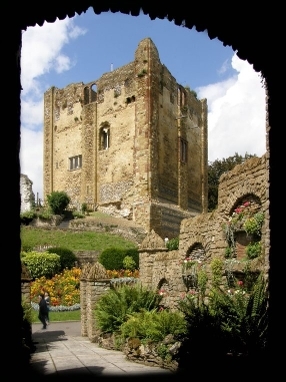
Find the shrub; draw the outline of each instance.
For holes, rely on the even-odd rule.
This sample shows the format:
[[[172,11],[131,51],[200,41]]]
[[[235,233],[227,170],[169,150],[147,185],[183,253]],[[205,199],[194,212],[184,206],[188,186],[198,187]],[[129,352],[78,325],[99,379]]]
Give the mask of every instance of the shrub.
[[[25,225],[29,225],[29,224],[36,216],[36,215],[35,211],[31,210],[32,211],[26,211],[20,214],[20,223]]]
[[[148,289],[139,284],[134,284],[133,286],[123,285],[111,289],[105,294],[100,297],[96,304],[94,312],[95,316],[97,329],[98,329],[103,333],[112,333],[117,332],[122,324],[127,321],[131,314],[145,310],[149,311],[155,309],[157,309],[162,298],[159,294],[154,291]]]
[[[81,212],[77,211],[73,211],[72,213],[72,217],[75,219],[81,219],[85,217],[85,215]]]
[[[138,269],[139,267],[139,254],[138,249],[134,248],[135,249],[126,249],[112,248],[108,248],[100,253],[98,260],[107,270],[119,270],[124,269],[124,265],[123,263],[126,256],[130,257],[134,260],[135,264],[135,268]]]
[[[187,368],[191,359],[194,360],[203,357],[209,358],[224,354],[226,353],[225,339],[220,325],[220,321],[207,303],[199,297],[199,293],[190,292],[183,300],[179,301],[178,309],[184,313],[187,324],[187,334],[182,339],[182,344],[179,350],[178,357],[181,367]]]
[[[246,290],[242,281],[238,281],[238,287],[235,291],[230,293],[226,291],[218,289],[214,290],[210,303],[213,311],[219,311],[221,324],[222,333],[227,336],[230,351],[235,355],[239,354],[250,355],[260,354],[265,350],[268,330],[268,294],[267,283],[262,276],[259,276],[253,284],[252,290],[248,291]]]
[[[22,300],[22,322],[21,329],[22,343],[21,354],[20,363],[22,362],[24,364],[29,361],[31,353],[35,352],[35,346],[32,337],[32,325],[31,327],[32,319],[32,311],[31,306],[26,300]]]
[[[262,249],[262,245],[260,241],[256,242],[252,242],[247,245],[246,250],[246,254],[248,259],[253,259],[260,256]]]
[[[235,255],[235,249],[233,247],[229,246],[228,245],[225,249],[224,253],[224,257],[227,259],[233,258]]]
[[[230,352],[233,355],[248,355],[262,354],[266,347],[268,327],[268,299],[267,284],[263,277],[259,276],[253,285],[253,287],[249,292],[245,289],[243,283],[239,280],[237,288],[233,291],[227,291],[216,286],[211,289],[208,299],[201,298],[199,293],[190,293],[182,300],[178,304],[179,310],[184,313],[186,319],[188,324],[188,333],[180,350],[183,358],[185,353],[192,357],[206,355],[206,348],[210,355],[225,355]]]
[[[149,311],[143,311],[132,314],[128,320],[122,324],[120,328],[121,336],[124,338],[132,337],[136,337],[140,339],[147,339],[156,342],[163,341],[166,336],[170,334],[177,336],[186,333],[187,325],[183,315],[179,312],[172,312],[165,310],[159,311],[156,309]]]
[[[24,254],[28,252],[31,252],[33,250],[33,246],[29,244],[22,244],[21,248],[22,254]]]
[[[53,213],[51,209],[52,208],[45,208],[41,209],[37,214],[37,217],[42,220],[48,220],[52,219],[53,215]]]
[[[136,263],[134,259],[130,256],[126,256],[123,260],[123,268],[127,270],[134,271],[136,268]]]
[[[74,267],[77,260],[77,258],[75,254],[69,249],[61,247],[50,247],[52,248],[48,248],[47,251],[49,253],[54,253],[60,256],[61,267],[61,271],[67,268],[68,269],[70,269]]]
[[[53,191],[51,194],[47,195],[47,201],[49,206],[54,214],[61,215],[67,207],[70,202],[70,198],[65,191]]]
[[[87,203],[83,203],[81,207],[81,210],[84,215],[87,211],[88,213],[88,207]]]
[[[26,300],[28,299],[22,299],[23,318],[23,320],[27,321],[27,323],[32,324],[32,309],[30,303]]]
[[[247,219],[244,223],[243,227],[247,234],[250,235],[254,235],[259,238],[261,237],[261,231],[264,220],[264,213],[262,212],[258,212],[251,217]]]
[[[42,252],[30,251],[32,252],[21,252],[21,258],[22,262],[26,265],[33,279],[38,278],[44,276],[50,278],[54,275],[60,271],[61,267],[60,256],[54,253]]]
[[[179,238],[177,237],[178,238],[173,238],[168,241],[166,245],[168,250],[170,251],[173,250],[178,250],[179,246]]]

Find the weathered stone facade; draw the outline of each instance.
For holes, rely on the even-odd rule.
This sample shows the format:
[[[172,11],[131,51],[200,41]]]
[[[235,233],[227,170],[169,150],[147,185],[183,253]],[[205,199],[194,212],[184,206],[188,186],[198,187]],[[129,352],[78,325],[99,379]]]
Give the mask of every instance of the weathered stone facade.
[[[153,229],[162,237],[168,236],[170,238],[178,236],[182,219],[207,211],[207,100],[198,100],[194,92],[178,84],[167,68],[160,61],[157,49],[149,37],[139,43],[133,62],[111,72],[103,74],[98,80],[85,84],[81,83],[71,84],[63,89],[52,87],[44,94],[44,198],[53,191],[66,191],[70,196],[73,207],[79,209],[86,202],[91,209],[113,208],[112,212],[132,220],[144,227],[148,233]]]
[[[21,203],[21,213],[31,210],[35,203],[35,197],[34,193],[32,189],[33,182],[29,179],[27,175],[23,174],[21,174],[20,179],[20,183]]]
[[[166,251],[164,242],[155,232],[151,232],[143,241],[140,248],[140,280],[144,286],[160,289],[164,289],[165,296],[162,303],[171,308],[176,308],[177,302],[188,289],[182,270],[182,263],[187,256],[202,263],[209,274],[210,272],[210,262],[216,258],[221,259],[224,263],[226,271],[242,273],[245,265],[245,247],[243,242],[237,242],[239,249],[237,258],[226,260],[224,253],[227,246],[222,227],[232,214],[235,208],[245,199],[254,200],[265,217],[262,229],[262,254],[257,258],[249,261],[250,271],[255,272],[262,272],[266,279],[268,278],[269,262],[269,230],[267,162],[266,155],[260,158],[252,158],[220,177],[218,208],[211,213],[205,213],[182,221],[179,239],[179,251]]]

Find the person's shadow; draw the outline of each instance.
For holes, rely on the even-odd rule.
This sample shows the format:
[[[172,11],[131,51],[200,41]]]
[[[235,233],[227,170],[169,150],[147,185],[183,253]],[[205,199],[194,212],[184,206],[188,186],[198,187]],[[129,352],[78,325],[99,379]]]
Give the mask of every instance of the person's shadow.
[[[65,379],[70,381],[75,379],[73,378],[82,379],[84,376],[84,380],[93,378],[94,381],[95,375],[90,374],[90,376],[86,374],[86,367],[72,369],[72,363],[70,369],[63,371],[59,374],[55,373],[49,375],[45,375],[44,372],[46,366],[49,360],[40,357],[36,362],[30,362],[25,371],[25,375],[31,379],[29,380],[34,380],[34,378],[38,378],[52,380],[61,380]],[[32,335],[33,344],[34,346],[33,353],[38,353],[46,352],[52,347],[54,342],[63,341],[67,341],[68,339],[67,334],[65,330],[50,330],[41,330],[35,331]],[[97,366],[92,366],[91,372],[100,375],[103,370],[103,367]]]

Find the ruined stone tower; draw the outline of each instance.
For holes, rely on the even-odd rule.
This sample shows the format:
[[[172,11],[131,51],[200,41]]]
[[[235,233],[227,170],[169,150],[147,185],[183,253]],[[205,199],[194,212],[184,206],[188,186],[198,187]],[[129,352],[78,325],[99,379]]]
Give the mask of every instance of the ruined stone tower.
[[[109,207],[120,215],[133,220],[149,232],[153,229],[162,237],[176,237],[179,233],[181,220],[207,211],[207,100],[198,100],[195,92],[178,84],[167,68],[161,64],[157,48],[149,37],[140,42],[135,53],[134,61],[118,69],[104,74],[98,79],[87,84],[79,83],[71,84],[63,89],[52,87],[44,94],[44,198],[53,191],[66,191],[71,198],[72,207],[79,209],[83,203],[87,203],[91,209]]]

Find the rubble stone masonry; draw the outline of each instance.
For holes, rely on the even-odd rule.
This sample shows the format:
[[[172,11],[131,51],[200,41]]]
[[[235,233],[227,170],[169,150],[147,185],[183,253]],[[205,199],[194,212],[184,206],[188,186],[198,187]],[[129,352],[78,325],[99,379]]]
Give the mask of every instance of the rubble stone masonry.
[[[52,86],[44,95],[44,198],[53,191],[66,191],[71,198],[72,208],[79,210],[84,202],[92,209],[113,208],[112,214],[123,215],[144,227],[147,233],[153,230],[162,237],[178,237],[181,220],[207,211],[207,100],[198,100],[195,93],[188,88],[178,84],[167,68],[161,64],[157,48],[149,37],[140,42],[135,52],[134,61],[113,71],[103,74],[99,79],[86,84],[82,83],[71,84],[62,90]]]

